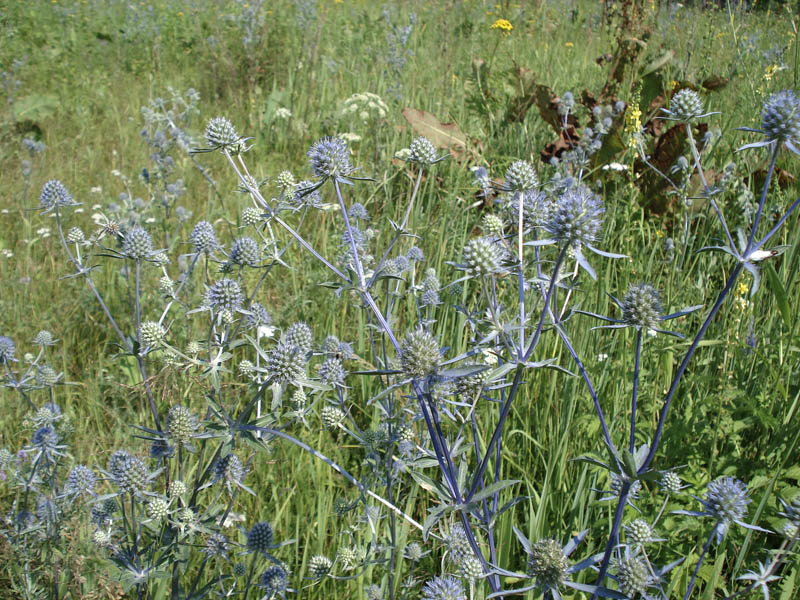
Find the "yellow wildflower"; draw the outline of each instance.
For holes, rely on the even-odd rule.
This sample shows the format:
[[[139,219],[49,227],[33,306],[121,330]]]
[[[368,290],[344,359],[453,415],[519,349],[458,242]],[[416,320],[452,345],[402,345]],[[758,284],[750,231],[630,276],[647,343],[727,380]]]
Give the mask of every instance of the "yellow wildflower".
[[[570,48],[574,46],[573,42],[566,42],[564,46]]]
[[[496,29],[500,30],[503,34],[509,34],[513,28],[513,25],[508,20],[504,19],[498,19],[489,27],[492,29]]]
[[[771,80],[775,73],[779,70],[779,66],[777,64],[767,65],[764,75],[764,80],[769,81]]]

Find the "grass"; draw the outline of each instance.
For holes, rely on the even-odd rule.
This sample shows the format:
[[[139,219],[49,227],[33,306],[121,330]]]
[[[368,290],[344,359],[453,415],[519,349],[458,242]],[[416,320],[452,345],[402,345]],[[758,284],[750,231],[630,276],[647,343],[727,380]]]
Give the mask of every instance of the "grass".
[[[113,359],[113,333],[83,281],[58,279],[68,273],[52,220],[33,211],[43,182],[61,179],[85,209],[75,220],[91,230],[92,205],[109,203],[126,189],[113,169],[129,177],[134,197],[149,193],[138,177],[151,152],[141,139],[141,109],[153,98],[194,87],[202,99],[190,129],[199,134],[208,118],[224,114],[256,144],[246,160],[256,174],[273,177],[286,168],[299,179],[309,176],[305,151],[319,136],[349,132],[360,135],[352,160],[377,183],[358,185],[347,197],[362,202],[373,215],[380,248],[389,238],[385,219],[401,220],[414,181],[390,157],[414,136],[399,110],[409,105],[458,124],[471,140],[465,160],[444,162],[424,182],[410,224],[443,283],[456,277],[445,261],[457,260],[487,209],[475,203],[470,165],[490,164],[496,177],[516,158],[533,160],[555,136],[533,108],[520,123],[507,123],[473,109],[472,59],[479,57],[491,64],[493,94],[499,103],[516,95],[513,65],[526,67],[557,93],[601,88],[607,73],[594,59],[615,47],[614,32],[601,22],[598,2],[509,4],[399,2],[391,6],[392,22],[404,27],[411,11],[417,14],[400,80],[401,100],[386,94],[395,82],[385,63],[387,26],[377,4],[347,1],[319,3],[311,29],[297,29],[294,2],[268,3],[254,45],[243,44],[239,3],[3,2],[0,8],[5,35],[0,46],[0,70],[10,70],[12,59],[27,58],[16,76],[22,84],[2,113],[0,246],[14,255],[0,260],[0,334],[12,337],[24,349],[39,329],[51,330],[61,341],[52,352],[52,365],[75,385],[57,388],[57,399],[76,427],[71,451],[76,461],[104,464],[111,449],[131,446],[131,424],[147,424],[149,416],[134,363]],[[766,279],[752,300],[740,293],[714,324],[677,397],[660,454],[699,494],[708,480],[727,473],[748,482],[757,503],[766,496],[762,520],[777,529],[774,494],[791,499],[800,485],[796,439],[799,390],[797,312],[791,305],[788,322],[777,311],[774,286]],[[513,521],[533,539],[593,529],[582,556],[601,550],[615,506],[598,502],[607,477],[574,458],[601,450],[598,424],[582,380],[538,369],[526,377],[524,392],[511,411],[501,478],[522,480],[515,493],[530,497],[515,508]],[[671,49],[675,56],[660,73],[661,80],[700,82],[717,75],[731,79],[725,88],[704,94],[709,109],[723,113],[708,120],[720,135],[708,157],[710,168],[721,173],[734,148],[750,140],[734,128],[757,125],[760,102],[772,91],[798,88],[797,37],[786,7],[776,4],[753,13],[681,9],[672,21],[666,4],[652,20],[641,65]],[[606,196],[605,248],[632,258],[595,261],[599,281],[583,286],[580,306],[603,315],[611,310],[606,293],[622,294],[629,283],[644,280],[659,286],[670,309],[712,301],[731,265],[716,255],[693,253],[720,235],[707,207],[696,208],[693,246],[682,269],[663,260],[662,241],[680,228],[680,215],[647,214],[628,176],[597,172]],[[356,498],[356,491],[324,464],[288,445],[275,444],[273,455],[257,454],[246,484],[259,493],[244,505],[248,523],[268,519],[283,537],[297,540],[284,557],[300,575],[314,553],[335,554],[342,532],[356,517],[333,514],[334,497]],[[370,364],[363,315],[353,304],[319,287],[328,277],[296,244],[289,250],[291,268],[269,277],[259,296],[279,325],[305,319],[318,331],[356,342],[356,352]],[[590,319],[576,314],[567,324],[577,349],[591,370],[615,440],[627,435],[632,333],[588,330]],[[211,188],[185,155],[175,165],[189,192],[178,201],[194,215],[183,225],[182,240],[200,218],[236,228],[241,200],[233,174],[218,155],[198,155],[216,184]],[[661,399],[687,343],[661,339],[647,340],[643,366],[640,431],[653,432]],[[165,369],[152,374],[159,406],[180,402],[201,406],[203,383],[192,375]],[[344,99],[362,90],[380,94],[390,105],[388,117],[363,124],[338,118]],[[18,449],[26,409],[9,389],[1,392],[0,446]],[[774,268],[789,300],[798,294],[798,223],[794,217],[780,242],[791,246]],[[324,454],[357,473],[362,453],[312,423],[307,439]],[[313,213],[303,224],[303,233],[329,256],[338,252],[338,226],[332,213]],[[363,598],[370,571],[350,582],[330,580],[302,592],[298,597]],[[669,515],[662,526],[677,554],[699,553],[704,535]],[[524,560],[507,517],[497,532],[500,564],[524,570]],[[115,268],[101,267],[94,276],[113,309],[126,306],[124,282]],[[786,47],[784,70],[771,72],[759,52],[744,54],[742,40],[753,33],[766,51],[773,40]],[[435,328],[452,336],[450,356],[467,346],[464,314],[445,311]],[[747,555],[749,561],[726,574],[739,576],[761,556],[737,531],[719,561]],[[381,417],[364,401],[377,391],[372,383],[353,390],[357,421],[376,425]],[[28,186],[20,171],[25,136],[40,138],[48,149],[34,161]],[[110,578],[95,559],[87,558],[92,571],[78,597],[100,597]],[[407,512],[423,521],[431,495],[412,485],[405,500]],[[93,556],[86,523],[69,541],[75,556]],[[554,335],[536,352],[572,364]],[[734,157],[748,173],[767,168],[762,155],[754,153]],[[795,181],[773,191],[776,204],[785,207],[798,195]],[[732,579],[702,590],[703,598],[720,597],[734,589]],[[507,38],[488,28],[500,16],[511,20],[515,28]],[[797,158],[784,151],[777,164],[789,174],[797,174]],[[639,79],[628,74],[618,97],[628,102]],[[469,286],[453,301],[473,308],[477,298]],[[698,328],[703,311],[680,322],[682,332]],[[495,423],[497,408],[481,406],[480,422]],[[231,379],[224,388],[233,397],[244,394],[246,386]],[[708,563],[700,578],[708,582],[724,565]],[[409,327],[415,318],[412,305],[397,307]],[[274,117],[277,105],[290,109],[294,117],[287,122]],[[736,215],[736,198],[724,197],[726,214]],[[758,339],[754,349],[745,344],[750,322]],[[438,559],[429,556],[422,571],[436,573]],[[643,497],[640,509],[652,515],[655,500]],[[689,579],[691,560],[672,579]],[[369,542],[368,530],[357,529],[357,542]],[[53,231],[48,238],[36,232],[44,225]],[[402,525],[399,538],[417,535]],[[10,499],[0,483],[0,501]],[[310,481],[319,493],[306,493]]]

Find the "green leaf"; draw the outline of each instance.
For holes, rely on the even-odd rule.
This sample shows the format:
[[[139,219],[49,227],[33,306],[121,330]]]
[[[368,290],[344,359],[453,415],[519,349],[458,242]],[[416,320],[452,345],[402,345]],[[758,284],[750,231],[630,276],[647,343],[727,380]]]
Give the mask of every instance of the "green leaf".
[[[446,514],[455,510],[455,507],[448,505],[441,505],[434,508],[430,509],[431,513],[424,522],[422,531],[423,541],[427,541],[431,528]]]
[[[519,480],[499,480],[501,481],[494,482],[477,492],[470,501],[469,504],[476,504],[492,496],[496,493],[519,482]]]
[[[779,310],[785,325],[788,329],[792,327],[792,318],[786,291],[773,265],[768,263],[761,268],[767,274],[768,285],[774,296]]]
[[[17,99],[14,104],[14,110],[17,120],[22,120],[39,121],[47,118],[53,115],[60,105],[58,97],[54,94],[32,94]]]

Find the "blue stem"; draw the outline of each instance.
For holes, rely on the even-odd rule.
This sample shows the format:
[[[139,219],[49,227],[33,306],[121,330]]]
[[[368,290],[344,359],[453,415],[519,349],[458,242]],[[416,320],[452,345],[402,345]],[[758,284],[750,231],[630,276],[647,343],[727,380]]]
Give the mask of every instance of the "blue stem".
[[[629,448],[629,452],[632,453],[635,451],[635,433],[636,421],[637,405],[638,387],[640,371],[640,365],[642,342],[642,330],[640,327],[637,331],[633,380],[632,403]]]
[[[683,600],[688,600],[695,583],[697,575],[716,532],[716,525],[711,531],[702,551],[695,569],[692,576]]]

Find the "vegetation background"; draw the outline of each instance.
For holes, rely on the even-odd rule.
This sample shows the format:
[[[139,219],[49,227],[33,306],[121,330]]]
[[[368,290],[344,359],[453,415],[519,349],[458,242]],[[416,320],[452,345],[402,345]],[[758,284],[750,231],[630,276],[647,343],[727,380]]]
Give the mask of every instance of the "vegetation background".
[[[385,219],[401,220],[413,182],[409,169],[391,158],[419,132],[420,122],[403,115],[405,107],[427,111],[464,143],[426,179],[409,223],[443,283],[458,276],[445,262],[456,259],[490,207],[477,196],[470,167],[485,164],[496,177],[515,159],[528,159],[547,177],[539,155],[557,136],[533,100],[525,111],[518,104],[531,90],[599,94],[609,80],[610,62],[626,35],[638,45],[612,95],[632,106],[656,77],[658,93],[667,98],[675,82],[690,82],[701,90],[708,110],[722,113],[707,120],[714,136],[707,167],[721,174],[733,159],[743,188],[722,198],[727,215],[741,209],[742,189],[757,190],[766,165],[762,154],[732,155],[749,138],[735,127],[758,126],[761,103],[773,91],[798,88],[798,16],[791,2],[709,3],[554,1],[522,2],[395,2],[385,5],[359,0],[269,1],[0,1],[0,68],[5,102],[0,111],[0,331],[21,343],[47,328],[60,340],[51,362],[71,385],[56,388],[56,399],[76,426],[71,452],[77,462],[104,464],[112,448],[130,445],[131,424],[146,424],[149,415],[133,364],[113,358],[113,332],[83,281],[59,279],[69,272],[51,219],[34,211],[43,182],[58,177],[83,204],[73,223],[92,231],[92,214],[125,194],[147,197],[150,192],[141,171],[152,168],[141,109],[155,98],[196,89],[200,112],[187,128],[199,137],[208,119],[222,114],[253,140],[248,164],[265,179],[288,169],[299,180],[310,176],[305,150],[322,135],[349,134],[354,163],[377,183],[357,187],[352,196],[368,208],[384,238],[391,235]],[[763,525],[779,531],[776,496],[791,498],[800,491],[800,463],[797,448],[800,371],[797,308],[800,228],[794,215],[781,243],[791,244],[753,298],[745,285],[715,322],[682,387],[661,450],[696,495],[710,479],[730,473],[748,483]],[[532,538],[593,529],[585,554],[599,551],[614,508],[594,490],[607,488],[605,476],[573,458],[600,448],[597,421],[580,379],[547,373],[531,379],[512,412],[503,477],[525,482],[515,492],[530,499],[517,507],[514,519]],[[683,262],[666,260],[664,240],[679,239],[682,208],[666,196],[644,193],[635,176],[635,154],[619,131],[620,145],[591,174],[605,186],[607,250],[628,255],[627,261],[605,261],[581,301],[584,309],[608,315],[609,299],[640,279],[658,285],[670,309],[707,301],[723,280],[725,263],[714,256],[689,253]],[[326,465],[292,447],[276,444],[269,460],[259,455],[247,483],[258,495],[247,501],[247,520],[268,519],[283,537],[297,538],[290,561],[299,577],[313,554],[335,555],[343,522],[331,509],[335,497],[353,497],[353,490]],[[305,319],[317,330],[354,341],[357,354],[369,361],[360,313],[317,285],[327,278],[309,257],[294,248],[290,268],[269,279],[259,298],[279,325]],[[242,199],[234,175],[217,156],[182,154],[175,160],[186,190],[177,203],[190,212],[183,239],[199,219],[237,226]],[[577,349],[598,375],[598,388],[616,434],[625,435],[632,335],[587,331],[576,336]],[[120,590],[92,547],[87,519],[76,523],[65,540],[63,577],[75,575],[69,591],[76,598],[114,597]],[[643,363],[642,413],[655,422],[658,403],[684,342],[654,339]],[[191,374],[164,368],[152,374],[160,405],[195,401],[199,384]],[[17,451],[29,434],[20,431],[27,409],[10,390],[0,389],[0,445]],[[741,530],[731,535],[731,550],[700,570],[704,582],[722,571],[721,561],[737,561],[735,574],[760,556]],[[338,462],[358,470],[359,453],[312,422],[305,439]],[[362,598],[370,571],[352,581],[328,580],[301,593],[300,598]],[[703,535],[667,515],[661,531],[678,554],[697,556]],[[773,203],[785,207],[798,195],[797,158],[782,151]],[[362,91],[380,95],[389,111],[364,118],[343,113],[344,101]],[[332,215],[320,211],[304,229],[318,248],[336,250]],[[524,558],[508,521],[498,540],[501,563],[524,568]],[[701,207],[695,207],[691,222],[694,248],[713,241],[719,232]],[[105,266],[95,273],[100,288],[123,291],[116,268]],[[423,521],[429,498],[420,488],[409,496],[407,511]],[[439,331],[464,332],[463,316],[451,311],[436,324]],[[796,563],[784,584],[784,600],[799,592]],[[684,590],[689,566],[676,569],[676,590]],[[32,152],[22,143],[24,138],[44,142],[44,152]],[[233,395],[244,391],[245,385],[232,376],[226,384]],[[0,568],[0,590],[13,568],[8,562]],[[378,418],[364,405],[358,417],[366,423]],[[701,316],[695,314],[680,327],[695,330]],[[640,105],[642,124],[652,117],[650,105]],[[455,351],[466,342],[457,332],[450,342]],[[507,19],[514,29],[492,28],[498,19]],[[0,481],[0,503],[6,511],[7,490]],[[428,557],[430,572],[437,571],[437,555]],[[629,168],[602,170],[613,161]],[[8,549],[0,539],[0,566]],[[110,295],[112,307],[128,300]]]

